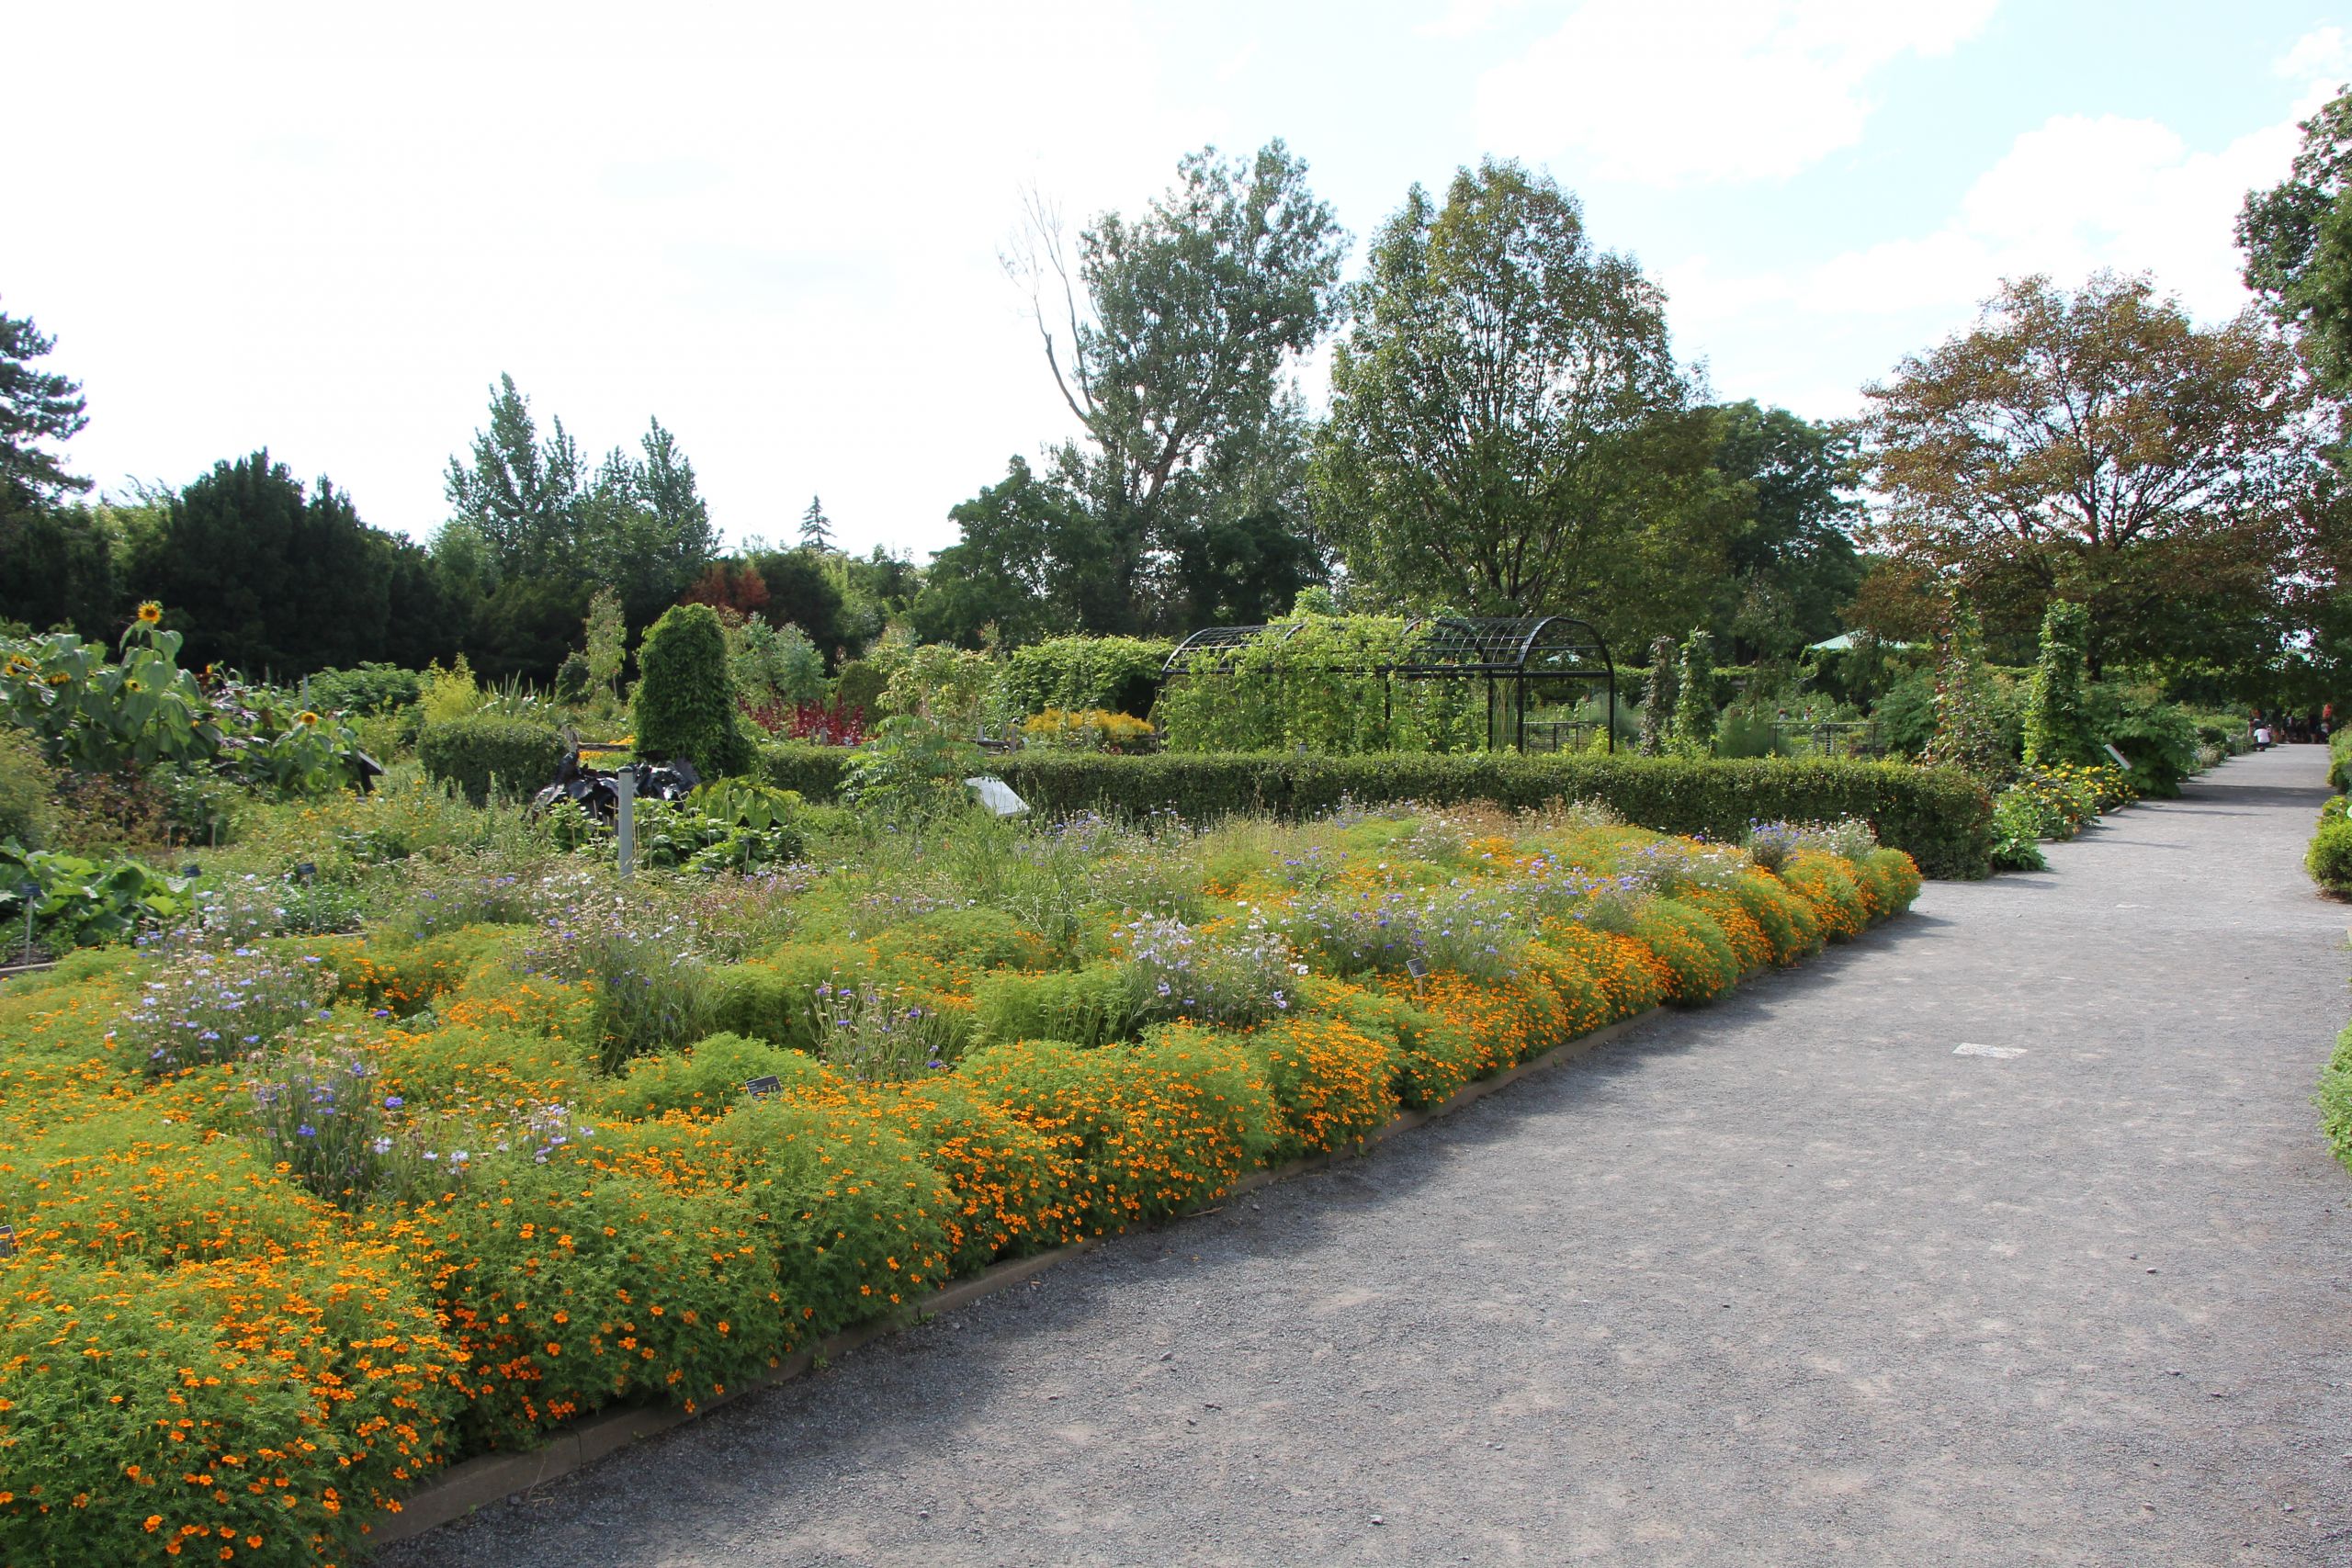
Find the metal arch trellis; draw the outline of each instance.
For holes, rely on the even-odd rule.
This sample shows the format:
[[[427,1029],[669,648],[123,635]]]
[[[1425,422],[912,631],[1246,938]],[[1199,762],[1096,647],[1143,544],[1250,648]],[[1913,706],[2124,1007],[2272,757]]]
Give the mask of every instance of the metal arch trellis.
[[[1531,683],[1551,679],[1599,682],[1607,691],[1606,746],[1613,753],[1618,714],[1615,670],[1604,637],[1592,624],[1574,616],[1548,615],[1513,617],[1431,616],[1408,620],[1402,634],[1400,657],[1389,663],[1366,669],[1331,667],[1328,672],[1379,675],[1393,704],[1393,681],[1482,681],[1487,687],[1488,750],[1495,750],[1496,698],[1509,692],[1514,749],[1525,752]],[[1164,660],[1162,677],[1233,671],[1240,652],[1271,636],[1285,643],[1307,623],[1302,620],[1278,624],[1204,627],[1186,637]]]

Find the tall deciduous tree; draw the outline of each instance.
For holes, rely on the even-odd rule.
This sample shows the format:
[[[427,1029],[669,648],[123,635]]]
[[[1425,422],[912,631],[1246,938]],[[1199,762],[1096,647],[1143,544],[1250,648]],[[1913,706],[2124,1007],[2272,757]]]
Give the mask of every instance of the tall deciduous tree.
[[[2237,222],[2237,237],[2245,255],[2245,278],[2281,322],[2298,330],[2313,366],[2334,391],[2352,390],[2352,93],[2337,96],[2301,126],[2303,140],[2287,179],[2270,189],[2249,193]]]
[[[1552,181],[1509,161],[1459,171],[1441,208],[1418,186],[1374,238],[1368,276],[1351,291],[1353,322],[1334,355],[1331,411],[1317,461],[1317,516],[1355,578],[1374,592],[1408,604],[1435,601],[1495,612],[1586,607],[1650,521],[1660,475],[1687,470],[1687,444],[1672,428],[1691,390],[1669,350],[1662,294],[1630,259],[1597,249],[1586,232],[1578,203]]]
[[[1059,452],[1051,470],[1062,510],[1072,504],[1092,521],[1086,570],[1107,570],[1112,592],[1091,603],[1088,629],[1126,630],[1167,616],[1168,561],[1201,542],[1197,531],[1235,513],[1216,482],[1245,466],[1234,449],[1260,444],[1290,415],[1285,400],[1296,365],[1332,323],[1345,238],[1329,208],[1309,190],[1306,165],[1277,140],[1245,160],[1225,161],[1211,147],[1182,160],[1176,185],[1134,220],[1108,212],[1080,234],[1075,262],[1066,253],[1057,215],[1033,197],[1023,243],[1005,259],[1009,273],[1028,288],[1050,373],[1088,438]]]
[[[1938,573],[1956,573],[2007,600],[2004,618],[2031,626],[2051,597],[2063,596],[2086,607],[2090,672],[2116,660],[2260,661],[2281,645],[2299,588],[2314,588],[2312,509],[2318,472],[2312,389],[2292,348],[2253,310],[2220,327],[2200,327],[2146,278],[2100,274],[2071,294],[2039,276],[2006,283],[1973,330],[1900,365],[1891,382],[1865,389],[1871,406],[1863,424],[1873,486],[1887,500],[1871,533],[1899,558]]]
[[[1855,598],[1865,572],[1852,536],[1861,511],[1851,491],[1856,441],[1849,429],[1747,401],[1714,408],[1712,464],[1724,487],[1728,522],[1723,537],[1723,573],[1715,628],[1730,639],[1737,663],[1788,655],[1797,646],[1832,636],[1840,628],[1840,611]]]
[[[61,374],[38,369],[30,363],[51,353],[55,340],[41,333],[29,317],[17,317],[0,310],[0,493],[12,488],[39,504],[54,503],[62,494],[87,490],[89,481],[66,474],[57,455],[43,449],[41,443],[66,441],[85,428],[86,404],[79,384]]]

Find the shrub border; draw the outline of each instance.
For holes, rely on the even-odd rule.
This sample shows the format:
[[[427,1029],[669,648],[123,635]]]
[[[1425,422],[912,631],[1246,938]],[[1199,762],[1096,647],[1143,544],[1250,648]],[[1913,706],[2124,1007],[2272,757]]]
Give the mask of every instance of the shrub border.
[[[689,1410],[674,1405],[616,1408],[554,1429],[541,1446],[526,1451],[485,1453],[462,1461],[403,1501],[398,1513],[379,1514],[366,1540],[369,1550],[412,1539],[541,1484],[570,1475],[641,1440],[691,1423],[725,1405],[795,1379],[868,1343],[1018,1286],[1109,1241],[1157,1227],[1138,1226],[996,1264],[917,1300],[901,1318],[880,1318],[846,1329],[791,1356],[766,1374]],[[1424,1111],[1404,1111],[1351,1151],[1318,1155],[1244,1175],[1208,1207],[1190,1213],[1187,1219],[1265,1187],[1363,1157],[1374,1146],[1445,1117],[1536,1072],[1581,1059],[1627,1033],[1654,1022],[1669,1010],[1660,1006],[1558,1043],[1500,1074],[1467,1084],[1442,1105]]]

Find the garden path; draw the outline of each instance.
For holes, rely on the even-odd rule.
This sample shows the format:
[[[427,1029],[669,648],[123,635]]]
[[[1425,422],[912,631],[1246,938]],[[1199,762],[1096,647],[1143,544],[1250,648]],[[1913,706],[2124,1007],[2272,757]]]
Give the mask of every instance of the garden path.
[[[1592,1056],[1532,1077],[1356,1161],[1262,1190],[1161,1232],[1116,1240],[1021,1287],[854,1353],[829,1371],[749,1398],[525,1499],[387,1551],[400,1568],[526,1564],[1531,1563],[2352,1563],[2352,1181],[2317,1142],[2310,1088],[2346,1007],[2346,908],[2313,897],[2298,862],[2323,793],[2324,752],[2298,747],[2225,764],[2175,803],[2132,809],[2051,852],[2052,873],[1929,886],[1913,914],[1797,972],[1756,982],[1713,1010],[1660,1018]]]

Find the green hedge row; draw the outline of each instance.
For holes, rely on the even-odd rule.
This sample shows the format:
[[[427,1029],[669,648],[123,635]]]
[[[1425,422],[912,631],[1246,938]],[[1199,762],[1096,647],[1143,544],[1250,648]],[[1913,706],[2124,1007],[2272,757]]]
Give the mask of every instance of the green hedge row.
[[[1035,808],[1052,817],[1091,810],[1127,817],[1164,808],[1198,821],[1246,811],[1294,818],[1327,812],[1350,800],[1365,806],[1408,799],[1438,806],[1482,799],[1526,808],[1561,798],[1599,801],[1632,823],[1667,832],[1736,840],[1753,821],[1866,818],[1887,845],[1906,851],[1928,876],[1950,878],[1987,875],[1993,836],[1991,797],[1958,770],[1845,760],[1687,760],[1621,756],[1525,757],[1510,753],[1384,755],[1326,757],[1270,754],[1118,756],[1029,751],[991,761],[990,768]],[[849,754],[822,748],[774,744],[761,748],[765,781],[819,801],[832,797]]]
[[[530,795],[553,781],[564,752],[561,740],[554,728],[526,719],[480,714],[425,725],[420,732],[417,753],[429,778],[456,784],[475,805],[485,804],[493,790],[507,797]]]

